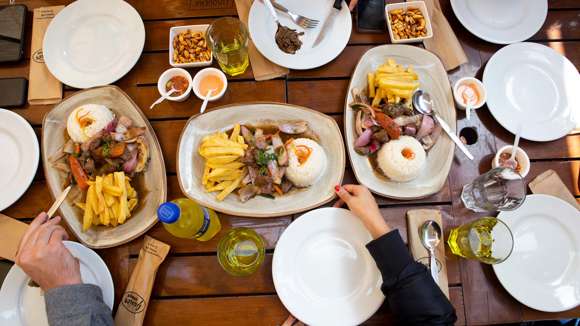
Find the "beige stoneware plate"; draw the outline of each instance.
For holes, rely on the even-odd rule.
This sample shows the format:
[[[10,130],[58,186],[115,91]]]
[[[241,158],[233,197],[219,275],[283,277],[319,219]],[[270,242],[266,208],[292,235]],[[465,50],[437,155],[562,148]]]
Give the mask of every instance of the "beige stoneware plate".
[[[316,111],[307,108],[281,103],[245,103],[225,106],[202,115],[195,116],[190,119],[182,132],[179,143],[177,158],[179,184],[183,193],[202,205],[223,213],[239,216],[252,217],[271,217],[292,214],[308,210],[317,207],[330,201],[335,197],[333,186],[341,183],[345,168],[345,154],[344,145],[339,127],[334,119]],[[325,150],[328,160],[328,165],[324,173],[316,184],[308,188],[298,190],[276,199],[271,199],[258,196],[244,203],[239,201],[237,194],[231,194],[222,202],[215,200],[216,193],[206,193],[201,182],[204,160],[198,153],[198,147],[203,136],[219,131],[228,131],[237,123],[254,125],[265,121],[298,120],[306,120],[320,139],[320,144]]]
[[[45,117],[43,122],[42,145],[42,154],[45,173],[52,196],[56,198],[62,191],[63,175],[48,162],[48,158],[60,148],[65,142],[66,122],[69,113],[80,105],[92,103],[105,105],[113,111],[117,116],[124,115],[132,119],[135,125],[147,127],[146,138],[149,145],[150,157],[146,171],[134,179],[133,184],[138,192],[139,203],[132,216],[122,225],[115,227],[93,226],[86,232],[82,233],[82,211],[74,205],[74,201],[79,199],[81,195],[79,188],[74,187],[67,199],[60,207],[60,212],[75,235],[84,245],[96,249],[112,247],[128,242],[140,236],[156,223],[157,219],[156,212],[158,206],[166,201],[167,185],[164,161],[160,146],[152,127],[140,109],[125,92],[115,86],[105,86],[80,91],[69,97],[52,109]]]
[[[407,65],[411,64],[419,76],[420,88],[430,93],[435,103],[435,107],[445,121],[455,130],[456,126],[456,116],[451,89],[445,69],[439,59],[433,54],[425,50],[413,46],[403,45],[384,45],[373,48],[366,52],[360,60],[351,79],[345,105],[345,129],[347,146],[350,159],[355,175],[359,183],[365,185],[374,193],[391,198],[406,200],[421,198],[437,193],[445,183],[449,172],[454,154],[454,145],[448,136],[442,133],[436,143],[427,153],[426,166],[421,175],[413,181],[404,183],[394,182],[374,170],[368,158],[355,152],[354,147],[354,142],[356,138],[354,127],[355,115],[353,110],[347,105],[353,101],[351,92],[352,88],[364,89],[367,84],[367,73],[373,71],[389,58],[393,58],[400,64]]]

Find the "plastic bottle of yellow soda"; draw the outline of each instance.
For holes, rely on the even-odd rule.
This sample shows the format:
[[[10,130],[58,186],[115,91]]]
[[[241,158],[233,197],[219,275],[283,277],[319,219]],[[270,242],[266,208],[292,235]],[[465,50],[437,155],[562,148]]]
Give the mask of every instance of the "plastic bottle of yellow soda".
[[[173,235],[180,238],[195,239],[202,241],[207,241],[214,237],[221,229],[221,224],[218,216],[213,210],[201,206],[190,199],[186,198],[181,198],[168,202],[161,204],[157,211],[158,219],[162,222],[165,229]]]

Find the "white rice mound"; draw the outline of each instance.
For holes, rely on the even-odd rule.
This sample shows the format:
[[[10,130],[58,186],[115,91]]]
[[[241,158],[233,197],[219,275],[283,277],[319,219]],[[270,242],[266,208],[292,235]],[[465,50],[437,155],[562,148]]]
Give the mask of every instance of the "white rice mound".
[[[327,164],[327,158],[324,149],[316,142],[307,138],[299,138],[294,140],[287,147],[289,158],[289,164],[287,168],[285,176],[297,187],[307,187],[315,183],[323,173]],[[311,149],[311,153],[305,162],[304,161],[301,165],[295,152],[295,147],[300,145],[309,147]]]
[[[70,113],[67,120],[67,132],[73,141],[79,143],[83,143],[105,128],[115,117],[112,111],[103,105],[95,104],[86,104],[77,108]],[[93,121],[92,123],[84,127],[79,124],[79,120],[83,117]]]
[[[392,140],[384,144],[377,154],[377,162],[379,167],[384,173],[388,177],[392,180],[398,182],[407,182],[417,178],[424,168],[426,160],[426,153],[419,141],[412,137],[408,136],[402,136],[397,140]],[[402,153],[404,149],[410,150],[414,153],[414,157],[410,158],[405,157]]]

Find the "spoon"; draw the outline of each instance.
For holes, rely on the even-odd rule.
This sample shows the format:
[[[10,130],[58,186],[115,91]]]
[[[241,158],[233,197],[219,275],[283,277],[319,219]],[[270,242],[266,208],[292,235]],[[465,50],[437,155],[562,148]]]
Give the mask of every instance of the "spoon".
[[[429,93],[425,92],[421,90],[417,90],[413,95],[412,102],[415,109],[420,113],[427,115],[432,115],[442,128],[453,141],[470,160],[474,159],[473,155],[469,151],[448,125],[439,115],[433,108],[433,102],[430,97]]]
[[[209,89],[200,109],[200,114],[203,114],[206,109],[207,106],[212,92],[216,90],[217,89]]]
[[[166,93],[161,95],[161,97],[154,102],[150,107],[149,109],[153,109],[152,108],[165,100],[167,100],[169,96],[178,91],[174,88],[172,88]]]
[[[515,157],[519,147],[520,136],[521,132],[521,127],[519,127],[515,137],[514,143],[512,148],[512,152],[510,157],[508,161],[505,163],[508,163],[510,167],[514,166],[514,171],[517,167],[517,162],[515,159]]]
[[[438,285],[439,284],[438,273],[438,269],[436,261],[436,256],[435,249],[441,240],[442,232],[441,228],[437,222],[433,220],[428,220],[423,223],[420,231],[420,235],[421,241],[423,245],[429,252],[429,258],[430,262],[429,265],[432,277]]]
[[[467,103],[466,108],[466,116],[467,120],[470,120],[471,113],[472,107],[470,103]]]

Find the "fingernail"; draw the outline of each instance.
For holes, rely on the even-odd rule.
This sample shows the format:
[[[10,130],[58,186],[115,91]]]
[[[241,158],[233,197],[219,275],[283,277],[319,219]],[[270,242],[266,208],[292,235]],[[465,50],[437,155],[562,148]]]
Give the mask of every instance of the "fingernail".
[[[335,192],[339,192],[340,190],[340,185],[335,185],[334,190],[335,188]]]

